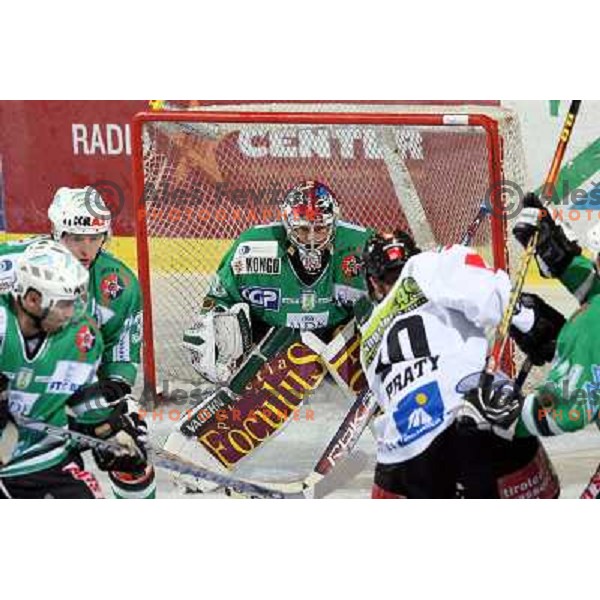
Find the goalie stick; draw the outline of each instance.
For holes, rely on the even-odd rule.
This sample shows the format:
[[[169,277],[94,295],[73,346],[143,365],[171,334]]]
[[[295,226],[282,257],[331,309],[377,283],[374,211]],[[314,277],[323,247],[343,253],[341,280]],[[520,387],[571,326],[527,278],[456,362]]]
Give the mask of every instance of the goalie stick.
[[[296,499],[319,498],[324,496],[351,479],[363,469],[368,459],[364,453],[357,454],[354,460],[348,461],[345,469],[336,470],[337,476],[334,481],[325,482],[323,476],[323,485],[316,487],[317,481],[313,480],[309,481],[305,480],[285,483],[267,483],[236,478],[226,474],[217,473],[210,470],[187,462],[160,448],[147,447],[149,458],[155,466],[207,480],[229,489],[250,497],[274,499]],[[21,415],[14,416],[18,425],[64,441],[70,441],[82,449],[108,450],[119,454],[128,453],[128,449],[117,443],[59,427]]]

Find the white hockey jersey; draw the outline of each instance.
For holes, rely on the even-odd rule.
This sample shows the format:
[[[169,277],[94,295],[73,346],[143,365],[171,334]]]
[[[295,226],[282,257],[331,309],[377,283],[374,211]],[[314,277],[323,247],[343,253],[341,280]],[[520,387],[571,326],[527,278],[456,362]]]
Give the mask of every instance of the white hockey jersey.
[[[476,377],[484,367],[487,348],[486,329],[498,325],[510,294],[510,282],[507,273],[489,268],[478,254],[465,246],[453,246],[434,251],[422,252],[408,261],[392,290],[374,310],[368,321],[362,326],[361,361],[369,384],[384,412],[375,422],[378,440],[378,461],[387,464],[406,461],[423,452],[454,420],[463,402],[463,395],[457,391],[457,384],[469,375]],[[523,316],[524,321],[531,320],[532,315]],[[518,328],[528,329],[532,322]]]

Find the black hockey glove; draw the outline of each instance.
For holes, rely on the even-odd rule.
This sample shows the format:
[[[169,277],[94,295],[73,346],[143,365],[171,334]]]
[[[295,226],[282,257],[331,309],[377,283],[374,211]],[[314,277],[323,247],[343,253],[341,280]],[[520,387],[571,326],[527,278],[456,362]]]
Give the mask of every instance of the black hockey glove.
[[[563,315],[535,294],[522,293],[520,303],[524,309],[533,309],[535,317],[534,324],[528,332],[524,333],[512,324],[510,331],[510,335],[517,345],[528,357],[534,365],[541,366],[553,360],[555,354],[557,338],[566,321]]]
[[[473,389],[465,393],[465,399],[475,410],[484,419],[493,426],[499,427],[504,430],[509,430],[514,425],[520,414],[523,400],[520,390],[516,390],[513,382],[505,381],[497,385],[493,386],[488,390],[484,390],[481,386]]]
[[[68,403],[71,406],[100,397],[110,404],[115,404],[130,394],[131,394],[131,387],[124,382],[110,379],[103,379],[95,383],[87,386],[83,386],[78,390],[69,398]]]
[[[528,193],[524,198],[523,208],[512,230],[515,237],[522,246],[526,247],[538,228],[540,232],[536,249],[536,259],[541,275],[547,278],[560,277],[575,257],[581,254],[581,247],[574,241],[568,239],[562,227],[556,224],[537,196],[533,193]],[[542,219],[538,219],[540,210],[544,211]]]
[[[11,417],[9,409],[9,404],[8,387],[9,381],[5,374],[0,372],[0,431],[2,431],[9,421]]]
[[[116,452],[111,449],[101,450],[94,450],[93,454],[99,469],[105,471],[115,471],[137,473],[144,470],[147,465],[147,453],[146,449],[148,424],[137,413],[128,411],[127,400],[123,399],[115,408],[109,419],[99,425],[94,426],[94,434],[103,439],[115,441],[122,446],[123,452]]]
[[[18,441],[18,429],[11,415],[9,405],[9,395],[8,391],[9,381],[5,374],[0,372],[0,466],[7,464],[11,458]]]

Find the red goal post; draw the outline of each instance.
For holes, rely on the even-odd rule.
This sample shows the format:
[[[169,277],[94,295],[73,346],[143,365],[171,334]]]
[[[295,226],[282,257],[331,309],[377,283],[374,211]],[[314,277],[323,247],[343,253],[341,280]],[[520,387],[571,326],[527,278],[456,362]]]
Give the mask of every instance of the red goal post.
[[[231,242],[247,227],[277,218],[281,193],[302,179],[320,179],[339,196],[343,219],[386,230],[398,225],[409,229],[422,247],[458,242],[486,196],[496,210],[478,232],[474,244],[498,269],[511,266],[501,187],[504,178],[525,186],[525,166],[517,119],[510,111],[491,107],[472,107],[327,104],[253,104],[198,106],[194,110],[146,112],[135,116],[132,130],[135,212],[139,278],[144,298],[143,363],[145,394],[152,394],[163,380],[196,384],[199,379],[188,364],[180,345],[183,329],[190,324],[219,262]]]

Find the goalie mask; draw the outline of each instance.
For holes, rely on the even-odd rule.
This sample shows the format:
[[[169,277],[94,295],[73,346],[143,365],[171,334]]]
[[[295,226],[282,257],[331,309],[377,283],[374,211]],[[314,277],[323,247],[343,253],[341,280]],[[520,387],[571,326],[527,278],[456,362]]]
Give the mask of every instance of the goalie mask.
[[[411,236],[405,231],[398,229],[391,233],[377,233],[368,242],[363,253],[363,264],[369,290],[371,297],[380,301],[389,287],[393,286],[399,277],[403,268],[410,258],[420,252]]]
[[[281,205],[282,221],[291,244],[298,250],[301,263],[308,273],[316,273],[322,268],[324,252],[331,244],[334,238],[336,225],[339,215],[339,205],[332,191],[322,183],[315,181],[305,181],[288,191]]]

